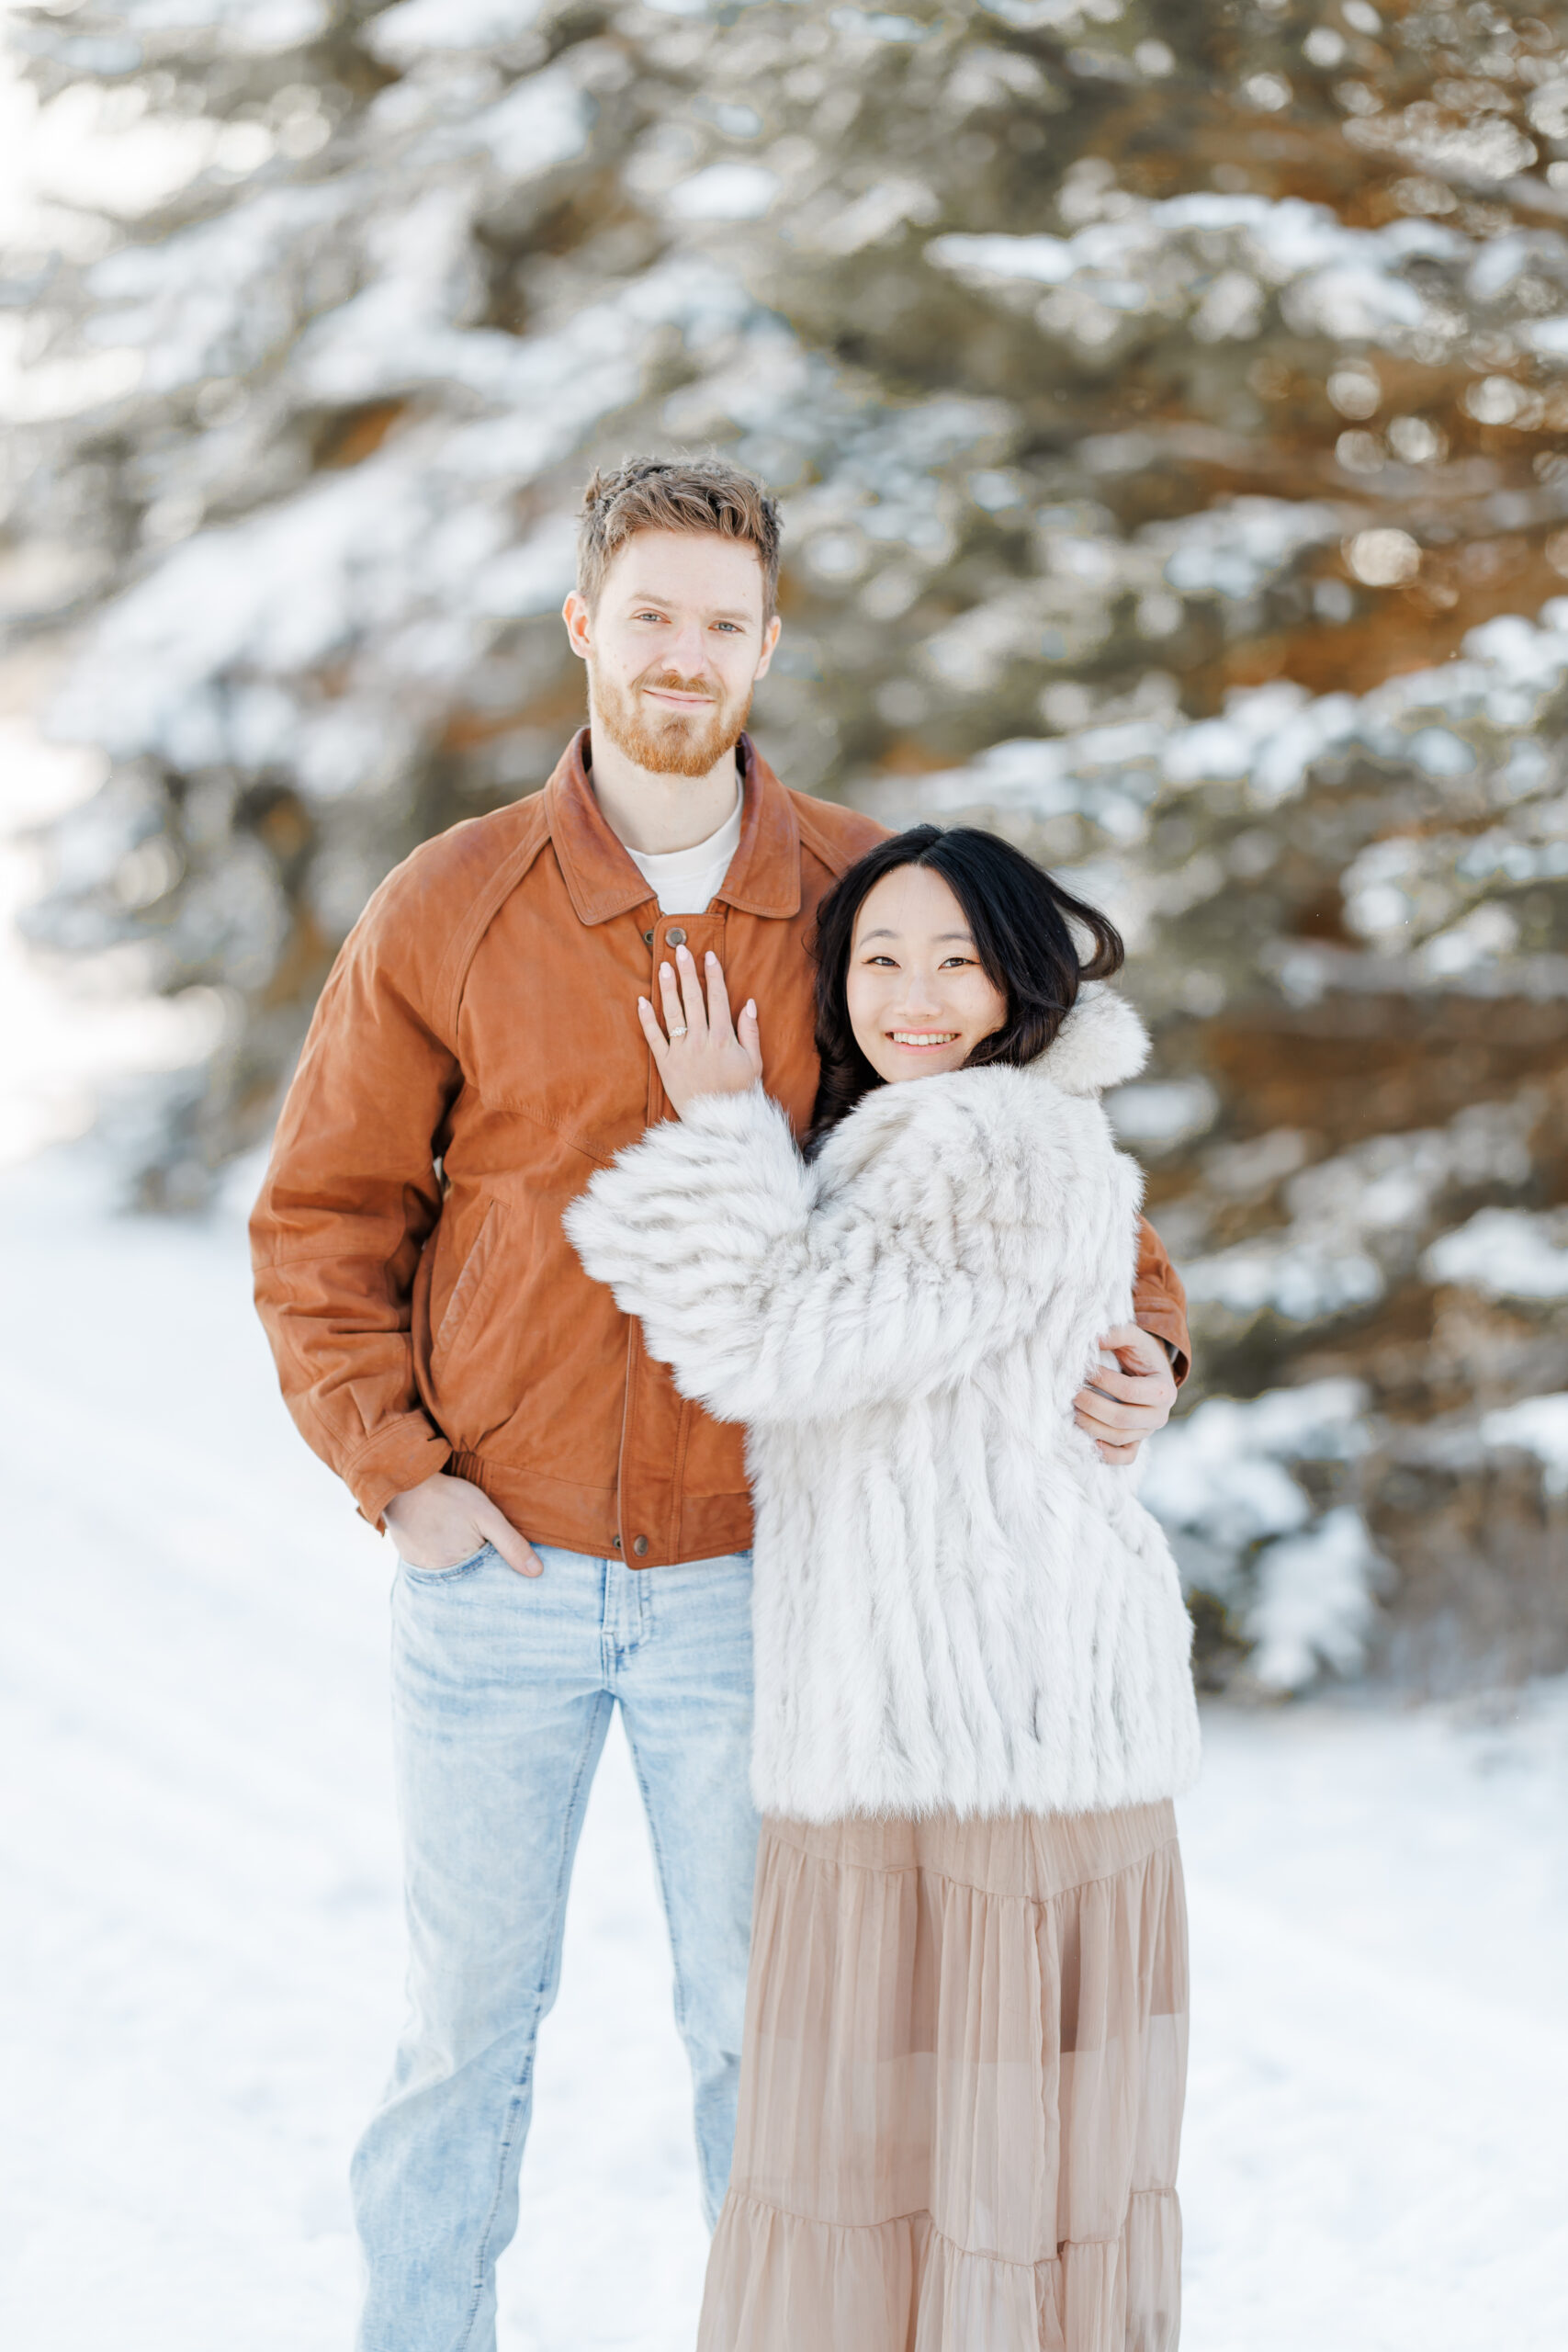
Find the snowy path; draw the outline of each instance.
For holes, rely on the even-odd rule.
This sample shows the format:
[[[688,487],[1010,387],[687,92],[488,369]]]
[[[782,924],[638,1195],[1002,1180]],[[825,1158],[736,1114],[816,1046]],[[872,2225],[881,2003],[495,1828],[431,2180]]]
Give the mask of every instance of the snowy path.
[[[347,2352],[355,2282],[342,2179],[347,2149],[384,2069],[399,2012],[400,1929],[385,1754],[385,1555],[292,1435],[251,1318],[238,1227],[193,1232],[107,1220],[69,1163],[51,1160],[4,1180],[7,1298],[0,1406],[6,1443],[6,1640],[0,1646],[0,2058],[6,2122],[0,2146],[0,2340],[30,2352]],[[1183,1813],[1196,1961],[1194,2057],[1185,2159],[1189,2352],[1560,2352],[1568,2336],[1563,2143],[1568,2046],[1560,1997],[1568,1938],[1568,1690],[1540,1690],[1513,1723],[1343,1704],[1258,1718],[1212,1712],[1205,1780]],[[504,2352],[685,2352],[704,2256],[662,1929],[630,1775],[617,1740],[600,1772],[572,1898],[563,1994],[543,2038],[521,2234],[503,2287]]]

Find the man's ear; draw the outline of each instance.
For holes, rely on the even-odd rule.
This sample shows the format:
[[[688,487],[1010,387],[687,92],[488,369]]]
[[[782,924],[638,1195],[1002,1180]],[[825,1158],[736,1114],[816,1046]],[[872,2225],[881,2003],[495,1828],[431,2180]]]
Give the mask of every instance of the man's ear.
[[[776,613],[767,624],[763,633],[761,656],[753,677],[758,680],[766,674],[782,632],[782,620]]]
[[[592,615],[586,602],[575,588],[567,596],[561,610],[570,648],[574,654],[585,662],[592,657]]]

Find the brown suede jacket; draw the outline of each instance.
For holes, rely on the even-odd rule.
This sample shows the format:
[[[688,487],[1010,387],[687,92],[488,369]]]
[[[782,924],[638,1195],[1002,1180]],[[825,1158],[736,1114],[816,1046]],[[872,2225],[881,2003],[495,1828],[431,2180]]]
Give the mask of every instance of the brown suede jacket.
[[[884,830],[858,813],[787,791],[745,738],[742,837],[722,888],[705,914],[665,917],[600,812],[588,780],[583,729],[542,793],[453,830],[418,849],[378,890],[336,961],[309,1033],[252,1223],[256,1294],[289,1408],[308,1442],[344,1480],[372,1523],[390,1498],[443,1468],[476,1482],[528,1538],[641,1566],[721,1555],[749,1545],[752,1530],[741,1430],[683,1399],[607,1290],[587,1278],[561,1228],[561,1213],[593,1172],[670,1110],[634,1013],[661,958],[679,943],[720,955],[734,1002],[754,995],[761,1013],[765,1085],[800,1131],[810,1119],[818,1080],[807,938],[818,900]],[[1135,1295],[1137,1320],[1187,1358],[1184,1294],[1156,1234],[1145,1225]]]

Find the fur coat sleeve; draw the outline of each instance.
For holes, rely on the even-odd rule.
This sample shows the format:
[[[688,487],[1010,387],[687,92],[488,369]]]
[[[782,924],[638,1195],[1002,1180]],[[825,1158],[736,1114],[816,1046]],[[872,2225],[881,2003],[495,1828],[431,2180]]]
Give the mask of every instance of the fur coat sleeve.
[[[779,1110],[761,1092],[699,1099],[683,1120],[659,1125],[596,1176],[567,1214],[567,1228],[590,1273],[611,1286],[622,1309],[641,1317],[650,1353],[672,1365],[678,1386],[720,1418],[759,1424],[807,1420],[931,1393],[966,1380],[983,1359],[1035,1326],[1046,1297],[1103,1283],[1108,1230],[1130,1250],[1141,1187],[1134,1165],[1115,1151],[1096,1092],[1138,1067],[1147,1045],[1132,1010],[1106,990],[1086,989],[1047,1055],[1028,1069],[983,1069],[880,1089],[860,1105],[807,1168]]]

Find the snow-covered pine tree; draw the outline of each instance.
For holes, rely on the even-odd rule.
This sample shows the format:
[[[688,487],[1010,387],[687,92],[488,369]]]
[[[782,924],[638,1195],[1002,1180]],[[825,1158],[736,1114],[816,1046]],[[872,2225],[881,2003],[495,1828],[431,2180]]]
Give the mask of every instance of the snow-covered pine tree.
[[[69,632],[77,651],[51,723],[111,754],[110,784],[64,831],[40,934],[85,950],[131,935],[154,943],[159,986],[223,990],[227,1042],[169,1110],[142,1184],[152,1199],[184,1203],[265,1125],[326,963],[376,879],[421,837],[542,782],[581,705],[558,628],[576,489],[588,464],[644,446],[730,448],[786,494],[785,656],[758,699],[757,730],[789,779],[902,817],[978,814],[1070,873],[1125,925],[1161,1065],[1117,1106],[1191,1286],[1203,1382],[1218,1390],[1165,1445],[1152,1490],[1185,1544],[1214,1671],[1244,1649],[1277,1687],[1381,1651],[1427,1677],[1568,1661],[1561,1498],[1568,1454],[1568,68],[1563,12],[1344,0],[1014,0],[942,8],[560,5],[546,0],[82,0],[17,20],[45,121],[85,110],[130,197],[39,210],[9,264],[10,300],[28,306],[5,490],[9,543],[54,551],[12,634]]]

